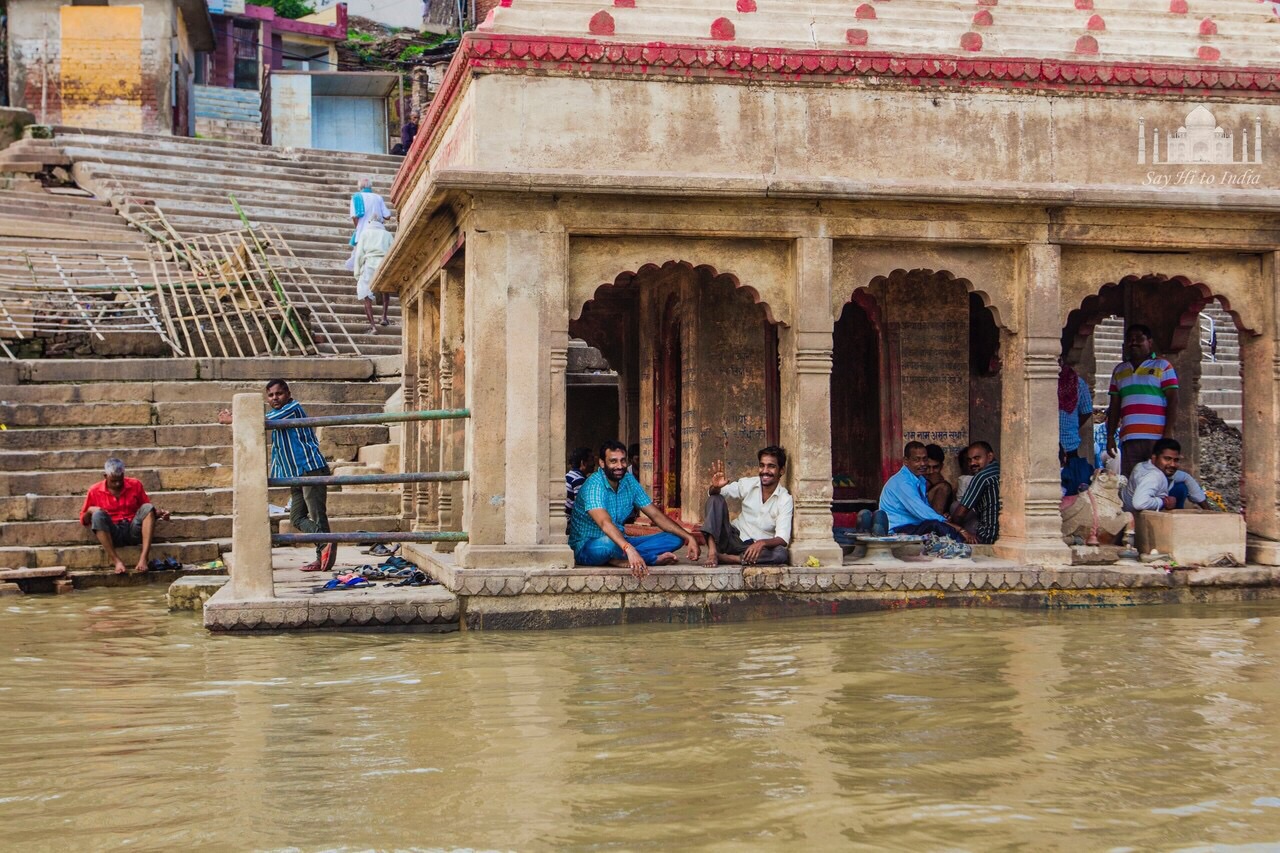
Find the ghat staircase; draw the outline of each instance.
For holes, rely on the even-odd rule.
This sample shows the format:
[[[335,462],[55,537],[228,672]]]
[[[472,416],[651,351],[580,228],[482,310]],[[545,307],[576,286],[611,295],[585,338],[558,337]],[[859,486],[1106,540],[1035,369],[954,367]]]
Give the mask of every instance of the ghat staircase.
[[[173,512],[173,520],[159,526],[152,558],[172,556],[189,565],[213,561],[231,547],[231,428],[216,424],[217,412],[237,393],[261,391],[267,377],[287,376],[294,394],[310,415],[363,414],[399,408],[399,380],[378,375],[379,363],[390,359],[347,358],[293,359],[127,359],[0,362],[0,506],[0,568],[65,566],[78,585],[116,582],[98,545],[76,519],[88,487],[101,479],[104,460],[112,455],[124,460],[128,475],[141,480],[156,506]],[[386,426],[321,427],[317,435],[335,473],[375,473],[399,470],[398,437]],[[399,529],[400,492],[374,487],[330,489],[328,508],[334,531],[390,531]],[[272,504],[285,506],[288,489],[271,490]],[[127,564],[136,559],[137,548],[120,550]],[[288,531],[288,519],[272,522]]]
[[[316,286],[290,296],[304,303],[316,292],[322,293],[340,328],[326,330],[322,352],[371,356],[396,355],[400,350],[398,305],[392,304],[393,325],[370,336],[352,276],[342,265],[350,253],[349,199],[362,175],[372,177],[374,189],[386,196],[401,157],[272,147],[249,143],[58,127],[51,139],[21,139],[0,152],[0,174],[12,176],[0,185],[0,270],[25,274],[30,257],[44,280],[57,280],[48,255],[58,251],[87,250],[134,259],[139,276],[149,277],[143,245],[149,238],[129,221],[154,215],[154,208],[184,238],[240,230],[243,222],[229,199],[233,195],[251,222],[276,228],[297,260],[290,264]],[[72,184],[52,191],[22,177],[56,174]]]
[[[252,144],[55,127],[53,139],[22,139],[0,152],[0,274],[34,276],[53,287],[80,278],[92,264],[106,262],[121,275],[149,276],[147,243],[154,241],[136,222],[161,210],[165,222],[185,238],[240,230],[243,222],[228,198],[233,195],[251,221],[278,230],[316,290],[290,294],[302,303],[318,291],[333,309],[343,330],[317,358],[126,358],[0,360],[0,582],[6,569],[64,570],[76,586],[133,582],[111,574],[102,551],[77,518],[87,488],[101,479],[104,459],[117,455],[144,485],[156,505],[173,513],[173,521],[159,525],[152,558],[176,557],[189,568],[213,561],[231,547],[231,429],[216,424],[217,412],[241,391],[261,392],[266,379],[282,375],[311,415],[376,413],[401,408],[398,306],[392,305],[393,326],[370,336],[344,261],[349,253],[349,197],[361,176],[368,175],[385,195],[400,158],[307,150],[283,150]],[[378,473],[399,471],[398,427],[348,426],[320,429],[321,446],[336,474]],[[369,486],[330,489],[328,509],[334,531],[393,531],[400,528],[400,492]],[[271,503],[283,507],[289,490],[272,490]],[[126,548],[120,555],[131,566],[138,549]],[[274,519],[273,526],[288,533],[287,516]],[[112,356],[136,355],[125,346]]]

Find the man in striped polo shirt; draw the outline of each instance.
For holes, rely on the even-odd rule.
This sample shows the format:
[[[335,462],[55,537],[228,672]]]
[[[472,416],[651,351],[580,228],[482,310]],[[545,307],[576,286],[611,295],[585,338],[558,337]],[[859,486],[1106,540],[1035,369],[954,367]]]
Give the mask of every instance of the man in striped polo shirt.
[[[328,476],[331,472],[322,454],[314,430],[309,427],[273,430],[269,477],[274,478]],[[327,487],[323,485],[291,486],[290,509],[290,523],[295,531],[303,533],[330,533],[327,515]],[[308,418],[300,403],[292,399],[288,383],[282,379],[272,379],[267,384],[264,395],[271,410],[265,417],[269,421]],[[330,543],[316,548],[317,560],[302,567],[302,571],[328,571],[336,561],[337,545]],[[219,423],[232,423],[231,411],[224,409],[219,412]]]
[[[1171,435],[1176,416],[1178,399],[1178,377],[1170,362],[1156,355],[1152,333],[1149,327],[1139,324],[1128,326],[1125,339],[1126,360],[1115,368],[1110,385],[1110,405],[1107,416],[1107,450],[1114,454],[1116,450],[1115,429],[1119,428],[1121,471],[1127,478],[1136,465],[1149,459],[1155,442]]]

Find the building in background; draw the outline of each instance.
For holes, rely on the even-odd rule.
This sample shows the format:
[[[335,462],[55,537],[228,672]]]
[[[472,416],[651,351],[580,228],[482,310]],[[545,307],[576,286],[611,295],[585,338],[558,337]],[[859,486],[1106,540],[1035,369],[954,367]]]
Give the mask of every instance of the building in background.
[[[257,141],[280,146],[381,153],[389,151],[388,100],[397,87],[396,74],[339,71],[337,45],[348,37],[348,4],[338,2],[297,20],[281,17],[270,7],[242,4],[238,7],[224,1],[212,18],[218,45],[202,72],[203,85],[196,88],[199,134],[211,138]]]
[[[54,0],[8,0],[8,103],[31,111],[41,123],[73,125],[96,128],[191,135],[195,130],[192,96],[201,56],[214,48],[214,33],[205,0],[151,0],[64,4]]]
[[[387,26],[417,30],[422,26],[424,5],[423,0],[349,0],[344,4],[340,4],[334,0],[321,0],[315,4],[317,15],[326,13],[340,5],[346,5],[349,14],[365,18]]]

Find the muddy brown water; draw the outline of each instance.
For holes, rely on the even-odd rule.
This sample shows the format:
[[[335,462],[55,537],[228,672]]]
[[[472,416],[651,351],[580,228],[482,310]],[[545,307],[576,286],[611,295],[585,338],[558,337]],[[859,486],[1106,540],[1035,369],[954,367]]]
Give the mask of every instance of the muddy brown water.
[[[145,589],[4,600],[0,614],[0,848],[20,850],[146,850],[581,849],[1211,849],[1280,845],[1280,604],[1044,612],[937,610],[707,627],[649,626],[571,632],[428,635],[315,633],[242,638],[207,635],[192,614],[166,614],[160,591]]]

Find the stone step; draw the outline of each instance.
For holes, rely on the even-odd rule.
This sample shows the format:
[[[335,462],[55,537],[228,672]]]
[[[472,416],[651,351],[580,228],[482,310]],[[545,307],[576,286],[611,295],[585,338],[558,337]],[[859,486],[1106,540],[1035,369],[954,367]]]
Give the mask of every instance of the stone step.
[[[40,548],[18,547],[0,547],[0,567],[35,567],[64,566],[70,571],[90,569],[111,569],[100,545],[95,542],[91,544],[70,545]],[[221,540],[154,541],[150,555],[151,559],[175,558],[185,564],[199,563],[214,560],[231,548],[230,538]],[[138,559],[139,551],[137,547],[117,548],[117,552],[126,565],[133,565]]]
[[[1211,377],[1215,379],[1232,379],[1239,380],[1241,376],[1241,364],[1237,361],[1201,362],[1201,380]]]
[[[77,467],[48,471],[12,471],[0,472],[0,495],[7,494],[11,498],[0,498],[6,500],[58,496],[76,496],[82,500],[88,488],[103,477],[102,465],[109,454],[97,451],[90,467]],[[174,464],[159,463],[130,465],[126,458],[127,475],[140,480],[149,494],[168,491],[220,489],[231,486],[233,469],[229,461],[206,464],[182,464],[175,455]],[[7,504],[9,511],[19,511],[18,504]],[[222,449],[226,457],[230,458],[229,449]],[[114,455],[124,457],[125,451],[118,451]]]
[[[84,459],[84,454],[97,454],[99,458],[116,454],[117,448],[130,448],[126,452],[142,453],[150,449],[163,453],[167,449],[180,451],[229,449],[231,437],[229,428],[214,424],[201,423],[164,426],[65,427],[58,429],[23,428],[0,431],[0,465],[7,465],[11,456],[24,456],[38,448],[50,461],[62,458]],[[318,428],[315,433],[326,458],[341,460],[353,459],[363,445],[386,443],[388,430],[386,426],[336,426]],[[63,467],[44,462],[45,467]],[[7,466],[4,470],[18,470]]]
[[[213,155],[219,152],[247,159],[265,159],[304,163],[333,163],[333,153],[314,149],[290,149],[253,143],[224,143],[187,137],[158,136],[141,132],[112,130],[99,128],[90,129],[55,125],[55,139],[48,141],[63,145],[67,139],[90,140],[112,147],[153,146],[176,152],[187,152],[199,155]],[[339,152],[344,161],[363,168],[397,170],[404,158],[394,155],[357,152]]]
[[[1210,391],[1202,390],[1199,395],[1199,403],[1216,409],[1221,406],[1232,406],[1239,407],[1242,400],[1242,392],[1238,390],[1216,390]]]
[[[70,493],[27,495],[0,497],[0,521],[51,521],[77,518],[89,485],[97,481],[88,475],[85,480],[66,490]],[[233,490],[228,488],[191,489],[171,491],[148,488],[148,495],[156,506],[180,515],[231,515],[233,502]],[[334,517],[365,516],[398,516],[400,511],[400,495],[391,493],[341,492],[331,490],[327,503],[328,513]],[[269,489],[270,502],[283,507],[289,499],[289,489]],[[138,473],[129,470],[129,477]]]
[[[73,518],[64,520],[46,520],[27,522],[9,522],[0,527],[0,552],[12,548],[24,548],[44,550],[56,546],[72,546],[95,543],[93,532]],[[168,540],[193,540],[227,538],[231,537],[231,515],[217,516],[176,516],[169,521],[157,523],[156,536]]]
[[[32,403],[37,404],[110,404],[133,405],[140,403],[189,404],[227,402],[237,393],[254,393],[264,391],[264,381],[129,382],[104,382],[69,385],[0,385],[0,404]],[[351,383],[316,381],[290,382],[293,396],[300,401],[322,400],[328,403],[372,404],[379,407],[402,386],[397,382],[363,382]]]
[[[228,467],[232,462],[231,446],[162,446],[140,447],[117,446],[110,449],[74,449],[12,450],[0,453],[0,472],[46,472],[66,470],[101,471],[101,467],[108,455],[120,458],[128,468],[191,467],[208,466],[213,463]],[[23,493],[42,490],[27,488]]]
[[[282,149],[240,145],[221,146],[207,145],[172,144],[169,137],[154,137],[145,140],[125,141],[108,141],[82,137],[64,137],[55,140],[59,149],[77,162],[84,161],[91,163],[149,165],[159,169],[174,169],[206,172],[222,169],[248,173],[270,173],[280,176],[287,175],[319,181],[347,181],[353,173],[367,175],[374,180],[375,185],[388,185],[396,173],[395,168],[350,157],[347,151],[330,158],[296,158],[288,156]],[[35,159],[30,152],[24,152],[24,159]]]
[[[212,358],[31,360],[18,363],[23,382],[42,383],[90,382],[178,381],[184,380],[261,381],[286,376],[291,383],[309,380],[364,382],[375,378],[374,363],[368,358],[353,357],[340,359],[324,357],[291,358],[262,357],[258,358]]]

